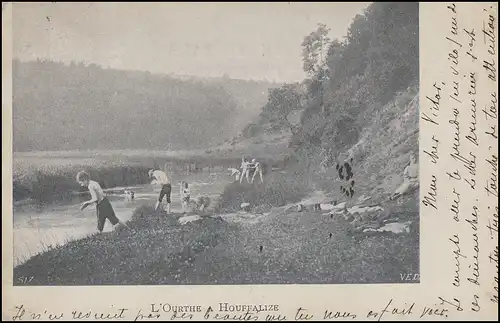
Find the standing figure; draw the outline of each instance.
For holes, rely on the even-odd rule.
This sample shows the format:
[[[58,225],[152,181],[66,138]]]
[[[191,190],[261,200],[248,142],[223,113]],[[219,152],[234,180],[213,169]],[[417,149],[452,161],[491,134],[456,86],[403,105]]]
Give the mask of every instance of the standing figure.
[[[166,210],[167,214],[170,213],[171,199],[171,193],[172,187],[169,179],[165,172],[158,170],[149,170],[148,174],[150,178],[154,178],[152,184],[156,183],[162,186],[158,199],[155,206],[155,212],[162,202],[163,199],[166,195],[167,206]]]
[[[184,182],[181,182],[180,191],[182,210],[183,213],[186,213],[186,211],[189,205],[190,201],[190,190],[188,186],[188,183],[183,181]]]
[[[252,162],[253,174],[251,180],[251,182],[252,184],[257,173],[258,174],[260,178],[262,184],[263,182],[263,176],[262,165],[255,159],[253,159]]]
[[[244,177],[246,179],[248,183],[250,182],[249,177],[249,162],[246,161],[245,157],[242,157],[241,169],[242,169],[240,177],[240,183],[242,183]]]
[[[337,163],[336,167],[337,173],[338,171],[338,176],[341,181],[340,192],[341,190],[342,195],[346,196],[347,200],[345,206],[345,211],[352,201],[355,193],[354,185],[355,185],[353,169],[353,158],[351,158],[343,163]]]
[[[128,202],[132,202],[134,200],[135,196],[135,192],[130,190],[125,190],[124,192],[125,196],[125,200]]]
[[[119,224],[129,229],[125,222],[119,219],[116,215],[112,206],[98,182],[91,180],[90,175],[83,171],[77,172],[76,181],[83,187],[87,187],[91,195],[91,199],[82,203],[80,209],[83,210],[88,206],[95,203],[96,204],[97,224],[98,233],[102,233],[106,219],[110,221],[113,226]]]

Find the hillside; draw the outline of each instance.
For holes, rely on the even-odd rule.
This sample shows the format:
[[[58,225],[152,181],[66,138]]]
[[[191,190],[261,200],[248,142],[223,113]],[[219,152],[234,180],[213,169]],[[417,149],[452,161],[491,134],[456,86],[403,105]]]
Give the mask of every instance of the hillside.
[[[331,149],[336,158],[357,143],[366,129],[371,128],[371,136],[383,136],[383,128],[372,128],[374,119],[397,117],[398,108],[383,108],[399,94],[418,84],[419,76],[418,3],[403,3],[389,2],[385,3],[374,3],[366,9],[364,15],[356,15],[344,39],[330,41],[324,61],[318,60],[318,43],[328,40],[327,36],[328,30],[321,26],[304,40],[304,68],[311,76],[306,82],[308,89],[306,107],[301,119],[301,126],[295,137],[294,145],[299,151],[306,152],[312,149],[318,151]]]
[[[232,119],[232,124],[235,131],[232,135],[236,135],[242,131],[248,124],[257,120],[263,106],[267,100],[269,89],[276,88],[283,84],[263,81],[236,79],[232,79],[226,76],[220,77],[209,77],[187,76],[176,76],[176,77],[186,81],[191,81],[200,82],[208,86],[214,86],[221,87],[228,93],[235,98],[237,108],[236,109],[237,114],[235,118]]]
[[[295,154],[305,162],[318,166],[326,151],[330,151],[331,159],[338,161],[347,157],[346,153],[361,141],[365,142],[369,139],[375,142],[384,136],[389,122],[400,118],[408,118],[409,112],[405,111],[404,97],[413,99],[418,91],[419,68],[418,43],[418,3],[400,3],[389,2],[371,4],[363,13],[356,16],[343,39],[329,39],[327,25],[319,24],[317,29],[305,37],[302,44],[303,52],[303,68],[309,77],[299,84],[286,84],[271,90],[267,101],[257,119],[245,127],[238,137],[234,138],[233,142],[237,143],[253,138],[285,132],[289,135],[288,146],[294,150]],[[416,110],[411,112],[410,118],[414,124],[408,131],[414,133],[418,128]],[[367,156],[359,156],[357,162],[361,162]],[[418,141],[413,141],[413,145],[418,145]]]
[[[165,75],[152,74],[148,72],[105,69],[93,64],[73,63],[69,65],[47,61],[20,62],[13,61],[13,105],[14,151],[50,150],[99,149],[157,149],[161,150],[206,148],[238,133],[248,121],[257,116],[266,99],[268,89],[279,85],[258,81],[235,80],[228,78],[195,78],[183,79]]]
[[[392,3],[373,3],[363,13],[356,16],[343,39],[328,39],[328,25],[318,24],[318,29],[305,36],[302,44],[303,52],[303,68],[309,77],[299,84],[285,84],[278,88],[270,90],[268,99],[257,119],[246,127],[237,137],[226,141],[223,146],[239,147],[258,142],[263,147],[271,147],[287,154],[282,160],[294,161],[286,172],[295,175],[305,176],[307,183],[297,186],[292,179],[280,174],[270,174],[266,186],[267,192],[251,190],[238,195],[246,201],[258,193],[264,196],[271,196],[275,186],[280,187],[281,200],[296,202],[296,197],[320,190],[331,200],[353,202],[364,195],[371,197],[370,203],[384,202],[403,182],[403,172],[410,159],[410,155],[418,156],[419,74],[418,3]],[[345,182],[341,180],[338,167],[349,161],[352,172],[351,197],[344,194],[341,187]],[[418,208],[417,197],[413,194],[409,194],[411,209]],[[226,193],[236,199],[232,194],[238,187],[231,187]]]

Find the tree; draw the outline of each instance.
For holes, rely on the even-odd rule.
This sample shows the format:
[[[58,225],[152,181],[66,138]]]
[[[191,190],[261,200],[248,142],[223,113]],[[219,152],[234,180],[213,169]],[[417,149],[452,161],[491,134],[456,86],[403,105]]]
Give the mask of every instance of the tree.
[[[317,30],[312,32],[304,38],[302,43],[303,51],[303,68],[305,72],[309,74],[311,77],[317,74],[324,67],[327,55],[328,47],[330,40],[327,36],[330,30],[325,24],[319,23]]]
[[[361,14],[354,17],[346,35],[343,39],[330,41],[327,36],[328,30],[325,25],[318,25],[317,29],[305,37],[302,46],[303,70],[309,75],[303,84],[308,88],[304,96],[308,102],[301,104],[304,108],[301,118],[301,127],[293,141],[295,151],[312,148],[322,148],[326,151],[330,150],[337,155],[357,142],[363,128],[371,124],[372,119],[397,91],[406,89],[408,85],[418,81],[418,4],[377,2],[372,4]],[[325,57],[323,49],[328,49]]]
[[[343,55],[345,49],[343,45],[339,40],[335,39],[330,44],[328,50],[326,62],[328,71],[329,79],[333,81],[341,77],[337,77],[337,73],[341,68],[341,62]]]
[[[301,109],[301,94],[297,91],[296,85],[290,84],[286,84],[279,88],[270,89],[269,92],[268,102],[263,108],[261,115],[261,118],[268,121],[276,124],[280,126],[289,128],[292,134],[296,134],[298,130],[297,126],[291,123],[288,119],[289,115],[293,112]]]

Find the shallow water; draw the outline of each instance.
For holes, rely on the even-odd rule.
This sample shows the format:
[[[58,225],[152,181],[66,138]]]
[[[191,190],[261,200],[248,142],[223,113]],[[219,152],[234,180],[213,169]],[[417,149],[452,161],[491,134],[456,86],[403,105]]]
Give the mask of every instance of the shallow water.
[[[14,266],[22,263],[31,257],[45,250],[50,246],[61,245],[69,241],[87,236],[97,232],[96,210],[94,206],[89,206],[84,211],[80,211],[80,203],[89,197],[77,196],[72,200],[63,203],[39,206],[29,203],[14,206],[13,229],[13,250]],[[118,187],[106,190],[107,195],[118,217],[125,221],[130,220],[134,210],[141,205],[149,205],[154,206],[161,187],[156,185],[133,185],[129,187]],[[231,179],[226,173],[211,173],[205,172],[186,176],[175,176],[172,184],[171,208],[172,212],[180,212],[181,206],[179,192],[179,181],[186,180],[190,185],[192,200],[202,196],[209,196],[213,203]],[[135,191],[135,198],[132,202],[126,201],[124,193],[125,188]],[[112,226],[107,220],[104,228],[105,232],[112,230]]]

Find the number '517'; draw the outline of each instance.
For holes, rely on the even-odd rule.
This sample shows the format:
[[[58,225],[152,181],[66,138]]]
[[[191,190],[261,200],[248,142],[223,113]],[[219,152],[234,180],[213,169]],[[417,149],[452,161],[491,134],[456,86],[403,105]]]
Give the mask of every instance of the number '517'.
[[[17,280],[19,283],[24,284],[31,282],[34,278],[34,276],[27,277],[25,276],[20,276],[22,277],[18,277]]]

